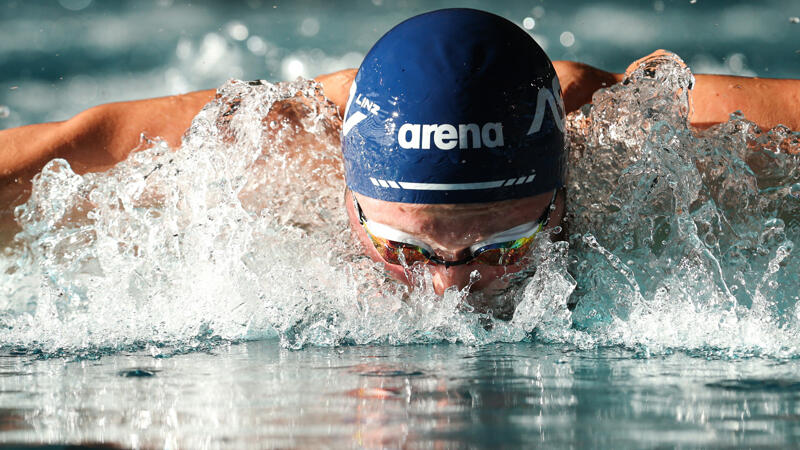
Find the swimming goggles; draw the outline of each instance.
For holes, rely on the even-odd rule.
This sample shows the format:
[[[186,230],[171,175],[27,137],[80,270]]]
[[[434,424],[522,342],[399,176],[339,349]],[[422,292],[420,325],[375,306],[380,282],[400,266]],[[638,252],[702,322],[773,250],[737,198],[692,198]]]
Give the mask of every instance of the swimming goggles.
[[[493,266],[513,265],[520,262],[527,254],[536,235],[548,224],[557,194],[556,189],[549,204],[537,221],[525,223],[493,235],[486,240],[476,243],[469,247],[470,255],[455,261],[447,261],[436,255],[434,250],[427,244],[406,233],[383,224],[372,221],[366,218],[354,194],[352,195],[355,208],[358,214],[360,223],[371,240],[378,253],[387,263],[410,266],[418,263],[443,265],[447,267],[468,264],[479,264]]]

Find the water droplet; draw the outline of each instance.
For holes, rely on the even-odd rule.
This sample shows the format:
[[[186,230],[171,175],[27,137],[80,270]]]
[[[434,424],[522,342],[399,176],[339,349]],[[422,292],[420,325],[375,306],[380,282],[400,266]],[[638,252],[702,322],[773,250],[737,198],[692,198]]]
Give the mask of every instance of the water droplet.
[[[182,60],[186,60],[190,58],[192,53],[192,44],[190,40],[186,38],[182,37],[178,41],[175,52],[177,57]]]
[[[562,33],[561,34],[559,38],[560,43],[565,47],[570,47],[575,44],[575,39],[574,34],[568,31],[566,31]]]
[[[319,32],[320,28],[319,22],[316,18],[310,17],[306,17],[301,23],[300,28],[300,32],[303,36],[310,37],[315,36]]]
[[[234,39],[238,41],[242,41],[246,39],[249,35],[249,31],[246,25],[240,22],[231,22],[226,25],[226,30],[229,36]]]
[[[528,30],[532,30],[535,26],[535,19],[531,17],[525,17],[522,23],[524,28]]]
[[[246,45],[249,51],[257,55],[264,55],[267,49],[267,45],[265,41],[261,37],[257,36],[251,36],[247,41]]]
[[[282,70],[285,79],[292,80],[296,79],[298,77],[306,77],[306,69],[304,63],[296,57],[290,57],[285,58],[282,64]]]
[[[0,105],[0,119],[9,117],[11,110],[10,112],[10,108],[4,105]]]

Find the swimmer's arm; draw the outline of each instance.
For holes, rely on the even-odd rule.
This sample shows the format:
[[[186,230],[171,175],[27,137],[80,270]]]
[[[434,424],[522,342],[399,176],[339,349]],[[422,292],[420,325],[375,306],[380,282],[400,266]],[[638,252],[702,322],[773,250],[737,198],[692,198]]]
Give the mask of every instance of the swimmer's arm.
[[[55,158],[65,158],[77,173],[83,173],[104,170],[125,159],[131,151],[139,145],[141,135],[164,138],[172,147],[179,147],[182,136],[194,117],[204,105],[214,97],[215,90],[206,90],[183,95],[136,101],[113,103],[93,107],[65,121],[31,125],[0,131],[0,209],[5,209],[24,200],[29,192],[32,177],[49,161]]]
[[[731,113],[739,110],[743,112],[746,118],[766,129],[782,124],[796,131],[800,130],[800,80],[755,78],[719,75],[697,74],[691,96],[693,108],[690,119],[692,125],[699,128],[705,128],[727,121]],[[584,104],[591,103],[593,92],[622,81],[626,75],[607,72],[581,63],[569,61],[553,61],[560,80],[567,112],[574,111]],[[635,67],[637,62],[630,66]]]
[[[31,125],[0,131],[0,180],[4,181],[27,172],[36,173],[49,161],[55,158],[63,158],[69,161],[74,170],[79,173],[104,170],[125,159],[131,151],[139,145],[142,134],[151,137],[162,137],[171,147],[178,148],[183,135],[200,109],[215,97],[215,90],[205,90],[182,95],[143,100],[104,104],[89,109],[66,121]],[[326,96],[343,109],[346,102],[350,84],[355,75],[355,69],[320,76],[316,80],[323,85]]]
[[[800,80],[757,78],[718,75],[701,75],[695,75],[696,81],[692,94],[692,114],[690,118],[692,125],[703,129],[717,123],[726,122],[732,112],[740,110],[748,120],[752,121],[764,129],[768,129],[780,124],[796,131],[800,131]]]
[[[142,134],[149,137],[162,137],[173,149],[180,146],[182,137],[196,114],[217,95],[215,90],[204,90],[181,95],[144,100],[104,104],[89,109],[65,121],[31,125],[0,131],[0,212],[7,211],[12,207],[26,200],[30,192],[31,180],[47,162],[55,158],[65,158],[76,172],[80,174],[105,170],[126,158],[139,145]],[[343,110],[355,70],[347,70],[317,77],[317,81],[322,84],[326,95]]]

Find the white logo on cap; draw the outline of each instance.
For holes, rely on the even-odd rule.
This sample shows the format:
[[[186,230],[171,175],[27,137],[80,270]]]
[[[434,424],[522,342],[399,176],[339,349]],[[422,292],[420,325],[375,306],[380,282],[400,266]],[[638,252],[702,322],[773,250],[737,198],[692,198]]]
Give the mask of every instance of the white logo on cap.
[[[564,104],[560,89],[558,79],[554,77],[552,84],[552,93],[550,90],[543,88],[538,91],[537,102],[534,118],[528,131],[527,135],[531,135],[540,131],[544,118],[546,105],[549,105],[557,127],[561,132],[565,132],[564,119],[559,112],[564,110]]]
[[[405,149],[431,149],[431,135],[436,148],[443,150],[453,149],[457,146],[461,149],[486,147],[491,148],[504,146],[503,127],[502,122],[488,122],[481,127],[474,123],[454,125],[450,124],[405,124],[400,127],[397,138],[400,146]],[[564,118],[559,111],[564,111],[564,104],[557,77],[552,79],[552,90],[543,88],[538,91],[536,109],[533,120],[529,129],[527,135],[535,134],[541,130],[548,105],[556,125],[561,132],[565,132]],[[354,99],[358,97],[355,103],[374,115],[380,109],[378,105],[356,95],[357,87],[355,80],[351,85],[347,104],[345,110],[345,120],[342,130],[344,137],[348,134],[350,130],[368,116],[361,111],[355,111],[351,116],[347,116]]]
[[[400,147],[406,149],[431,149],[431,137],[436,148],[443,150],[453,149],[457,146],[461,149],[486,147],[491,148],[504,146],[503,125],[499,122],[488,122],[481,127],[474,123],[454,125],[450,124],[405,124],[400,127],[397,138]]]
[[[364,113],[360,111],[356,111],[343,123],[342,132],[345,137],[352,128],[367,117]],[[357,86],[355,81],[353,81],[350,88],[348,101],[346,105],[345,112],[345,117],[347,117],[348,112],[356,94]]]

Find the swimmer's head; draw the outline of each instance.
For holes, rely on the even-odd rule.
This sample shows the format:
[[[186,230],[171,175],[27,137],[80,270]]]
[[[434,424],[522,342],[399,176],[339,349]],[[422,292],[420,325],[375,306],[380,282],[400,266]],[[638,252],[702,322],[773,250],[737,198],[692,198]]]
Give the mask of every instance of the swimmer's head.
[[[548,205],[553,193],[564,185],[565,169],[563,103],[555,69],[545,53],[525,31],[508,20],[489,13],[468,9],[445,9],[414,17],[389,30],[367,54],[352,84],[343,122],[342,141],[347,187],[364,201],[364,210],[379,215],[410,231],[441,242],[435,250],[444,259],[461,258],[470,245],[497,232],[536,220]],[[348,204],[353,222],[355,210]],[[519,207],[521,214],[509,213]]]
[[[367,54],[352,84],[343,122],[342,142],[347,185],[351,190],[375,199],[418,204],[487,202],[529,197],[563,187],[565,164],[563,128],[564,109],[557,77],[551,61],[528,33],[506,19],[486,12],[469,9],[445,9],[410,18],[387,32]]]

